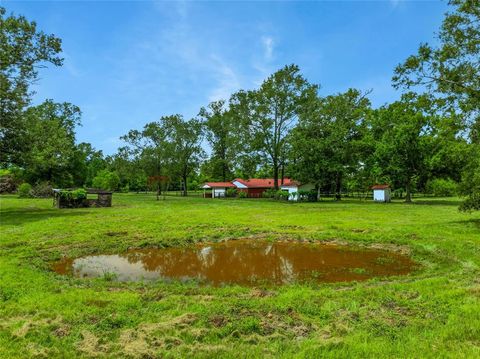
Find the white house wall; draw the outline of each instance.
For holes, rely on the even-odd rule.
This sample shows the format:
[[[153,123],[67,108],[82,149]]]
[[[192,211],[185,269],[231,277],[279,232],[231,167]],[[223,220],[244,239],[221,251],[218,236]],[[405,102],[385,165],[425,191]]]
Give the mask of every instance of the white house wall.
[[[374,190],[374,201],[376,201],[385,202],[386,200],[385,195],[385,191],[383,190]]]

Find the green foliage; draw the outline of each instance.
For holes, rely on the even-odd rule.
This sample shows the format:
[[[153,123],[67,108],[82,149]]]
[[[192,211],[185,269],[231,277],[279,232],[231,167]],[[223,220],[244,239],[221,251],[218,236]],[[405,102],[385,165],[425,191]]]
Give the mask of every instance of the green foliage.
[[[317,98],[307,111],[301,113],[299,123],[293,132],[291,140],[292,144],[292,154],[294,161],[293,170],[295,174],[295,178],[301,181],[315,183],[328,187],[332,187],[336,194],[341,193],[344,177],[359,170],[359,164],[365,158],[364,154],[368,147],[364,140],[366,130],[365,125],[365,118],[370,108],[370,101],[359,90],[350,89],[344,93],[328,96],[324,98]]]
[[[289,192],[284,190],[277,190],[275,194],[275,199],[280,200],[288,200],[289,198]]]
[[[79,188],[81,189],[71,190],[62,190],[59,192],[59,196],[67,200],[72,201],[82,200],[87,198],[87,192],[85,189]]]
[[[271,166],[276,190],[278,187],[279,169],[287,163],[289,144],[288,138],[300,114],[315,100],[318,87],[309,83],[301,74],[298,65],[287,65],[267,78],[262,84],[258,90],[250,91],[241,91],[233,95],[230,102],[230,108],[236,120],[242,125],[243,133],[243,145],[249,147],[251,152],[259,154],[265,162]]]
[[[33,186],[32,191],[33,196],[37,198],[45,198],[52,197],[53,195],[53,189],[50,183],[46,182],[40,182]]]
[[[301,201],[312,202],[316,202],[318,199],[317,192],[314,190],[299,190],[298,193],[298,200]]]
[[[266,189],[262,194],[262,197],[265,198],[275,198],[275,196],[277,192],[278,191],[272,188],[268,188],[270,189]]]
[[[107,170],[101,170],[93,180],[91,185],[95,188],[106,190],[114,191],[117,190],[120,182],[120,178],[116,172],[111,172]]]
[[[48,35],[38,29],[36,23],[29,21],[22,16],[7,15],[6,9],[0,6],[0,124],[0,163],[9,165],[13,163],[22,165],[24,151],[30,149],[29,139],[26,135],[26,126],[23,112],[30,102],[32,93],[30,85],[38,79],[38,69],[49,63],[59,67],[62,63],[62,59],[58,55],[61,51],[61,40],[53,35]]]
[[[469,160],[467,164],[464,169],[462,176],[462,181],[460,186],[460,190],[463,195],[467,196],[467,198],[460,208],[462,210],[478,210],[480,207],[480,144],[478,145],[474,145],[470,148],[469,155]]]
[[[81,111],[78,107],[69,103],[55,103],[50,100],[48,100],[37,106],[29,108],[25,114],[25,124],[28,131],[26,135],[28,139],[29,145],[22,158],[25,169],[25,178],[30,182],[43,181],[47,181],[61,187],[65,187],[73,185],[73,172],[74,156],[76,148],[75,139],[75,127],[80,124]]]
[[[210,102],[207,108],[201,108],[199,114],[204,123],[206,132],[206,138],[212,149],[212,154],[209,160],[210,164],[208,167],[208,177],[215,181],[225,181],[232,176],[232,170],[236,159],[239,153],[243,151],[239,138],[240,132],[239,123],[234,117],[230,111],[226,109],[225,101]]]
[[[243,191],[239,191],[238,194],[238,198],[247,198],[247,193]]]
[[[412,193],[420,177],[428,174],[428,163],[427,158],[433,153],[432,137],[436,116],[429,113],[431,109],[431,102],[429,97],[409,93],[403,95],[400,101],[395,102],[372,113],[370,118],[371,138],[370,142],[375,144],[373,156],[379,173],[392,178],[397,186],[405,187],[406,193],[405,201],[410,202]]]
[[[226,196],[229,197],[236,197],[237,195],[237,190],[234,188],[227,188],[226,192]]]
[[[14,193],[17,187],[17,184],[13,175],[9,173],[4,172],[4,174],[0,176],[0,193]]]
[[[434,46],[427,44],[420,44],[417,54],[408,57],[405,62],[397,67],[393,79],[394,84],[397,88],[401,87],[408,88],[418,87],[422,89],[427,88],[434,96],[443,98],[449,104],[460,109],[467,121],[471,120],[471,139],[475,142],[480,141],[480,118],[478,114],[480,107],[480,83],[478,75],[480,71],[480,25],[480,2],[476,0],[450,0],[449,4],[453,6],[453,11],[447,13],[440,29],[436,34],[438,45]]]
[[[469,196],[459,207],[460,211],[467,212],[474,211],[472,210],[480,211],[480,194],[478,193],[474,193]]]
[[[28,183],[22,183],[18,188],[18,194],[20,198],[29,198],[33,197],[32,188],[32,186]]]
[[[428,182],[426,188],[427,192],[439,197],[448,197],[455,196],[458,191],[458,184],[454,181],[450,179],[435,179]]]

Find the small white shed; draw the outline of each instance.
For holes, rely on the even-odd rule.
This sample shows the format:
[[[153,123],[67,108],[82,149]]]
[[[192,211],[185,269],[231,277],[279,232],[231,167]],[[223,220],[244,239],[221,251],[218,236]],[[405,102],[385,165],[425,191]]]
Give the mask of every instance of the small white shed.
[[[385,184],[378,184],[371,187],[373,191],[373,198],[375,202],[390,202],[391,200],[391,190],[389,185]]]
[[[228,188],[236,188],[236,186],[230,182],[206,182],[202,187],[203,190],[204,188],[204,198],[207,197],[205,190],[210,189],[211,189],[211,198],[225,198],[226,196],[226,192]]]
[[[315,189],[315,187],[313,184],[309,183],[302,184],[298,182],[294,181],[293,181],[289,183],[290,184],[280,186],[280,189],[284,191],[288,191],[289,193],[289,200],[296,201],[298,201],[298,192],[301,191],[305,190],[309,191]]]

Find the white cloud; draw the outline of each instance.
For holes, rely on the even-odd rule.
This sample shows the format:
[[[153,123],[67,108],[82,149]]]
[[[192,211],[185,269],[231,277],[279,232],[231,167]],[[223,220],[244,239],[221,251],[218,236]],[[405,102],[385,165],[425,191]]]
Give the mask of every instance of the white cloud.
[[[215,55],[212,55],[211,57],[214,63],[215,78],[217,79],[217,84],[210,92],[208,97],[210,101],[214,101],[222,99],[227,100],[229,99],[230,95],[241,88],[241,85],[238,74],[234,71],[232,67],[225,63],[222,59]]]
[[[275,43],[273,38],[269,36],[262,36],[262,38],[261,39],[264,50],[264,58],[267,62],[268,61],[272,60]]]

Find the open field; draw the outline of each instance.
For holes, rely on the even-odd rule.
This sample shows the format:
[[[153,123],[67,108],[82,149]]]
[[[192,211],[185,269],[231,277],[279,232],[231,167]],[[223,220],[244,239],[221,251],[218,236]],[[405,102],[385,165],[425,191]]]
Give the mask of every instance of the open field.
[[[52,209],[52,200],[20,199],[10,196],[1,196],[0,281],[0,357],[71,357],[76,356],[119,357],[265,357],[456,357],[480,357],[480,214],[458,213],[458,202],[452,199],[418,200],[412,206],[401,203],[379,204],[354,200],[340,203],[328,202],[296,204],[259,200],[219,200],[173,197],[157,201],[153,195],[115,194],[112,208],[62,210]],[[198,286],[194,283],[119,283],[108,278],[84,280],[53,274],[48,264],[64,256],[76,256],[95,253],[114,253],[135,247],[187,245],[199,241],[219,241],[223,239],[243,237],[277,239],[332,241],[399,250],[410,254],[421,266],[411,275],[363,282],[313,285],[293,285],[263,288]]]

